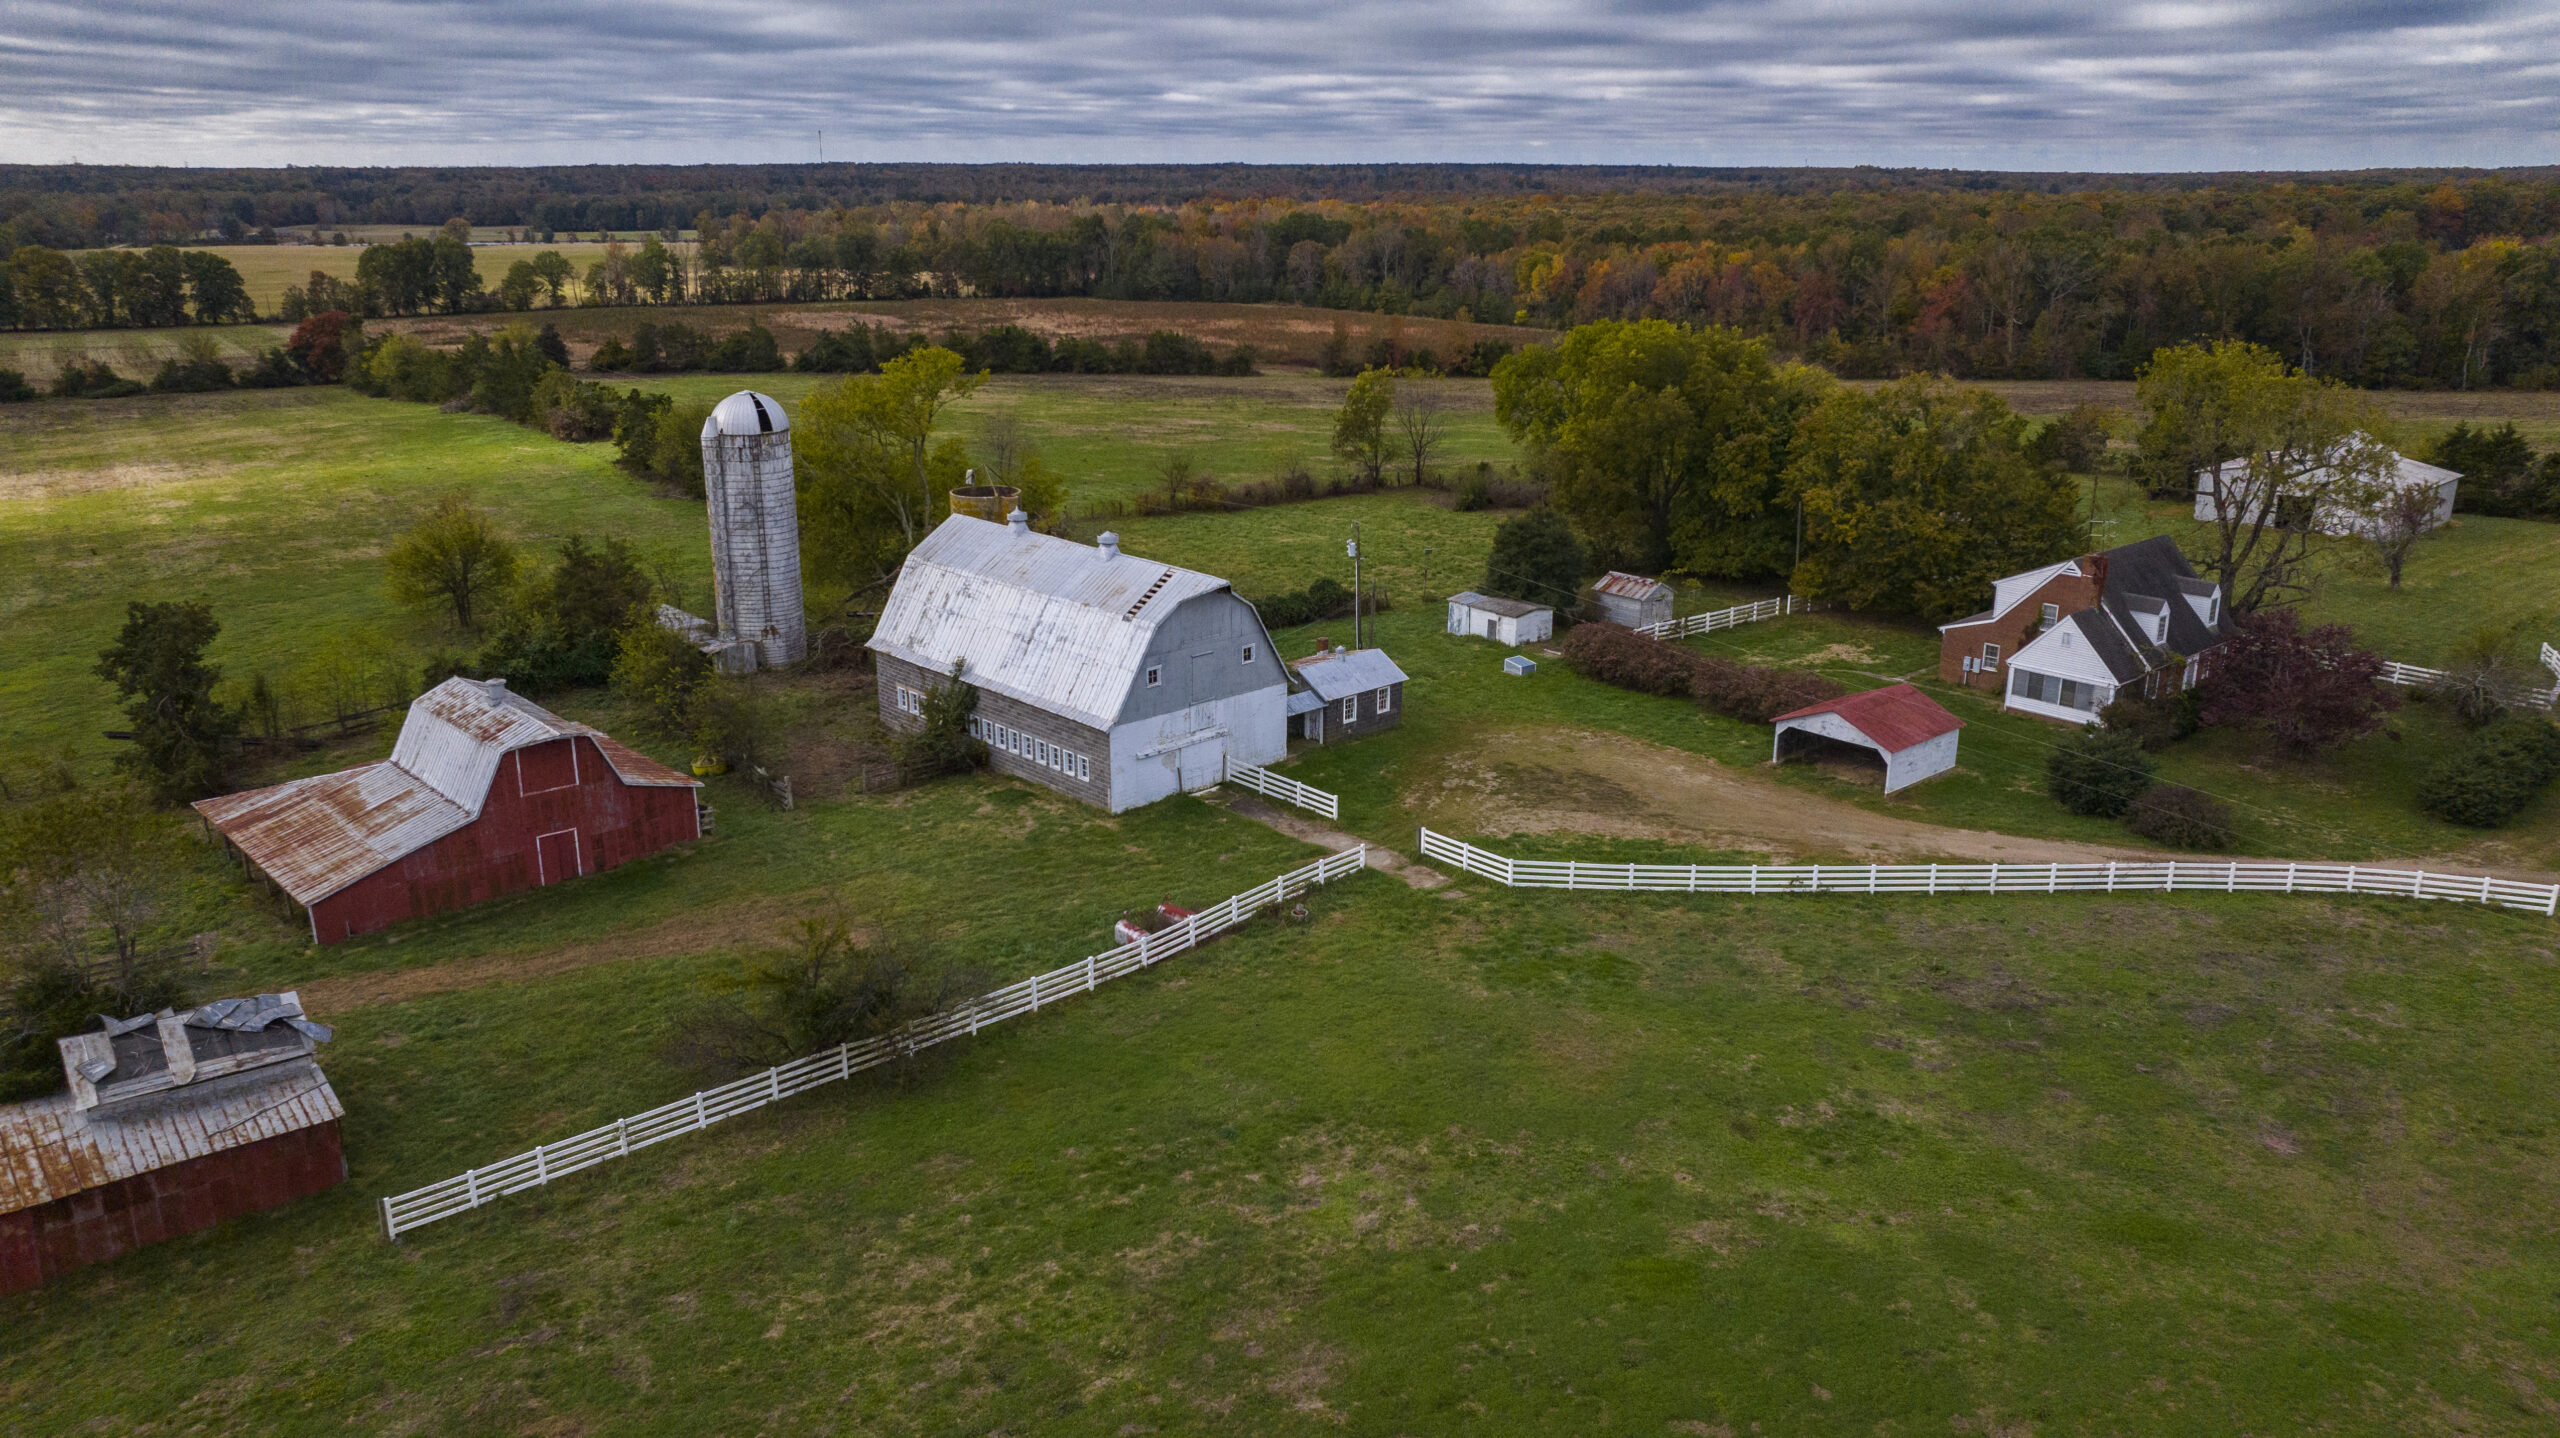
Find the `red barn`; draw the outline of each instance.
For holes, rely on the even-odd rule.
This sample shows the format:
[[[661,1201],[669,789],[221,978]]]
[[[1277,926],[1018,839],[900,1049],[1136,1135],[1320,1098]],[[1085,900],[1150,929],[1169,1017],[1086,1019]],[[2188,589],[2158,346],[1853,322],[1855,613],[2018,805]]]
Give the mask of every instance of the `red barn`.
[[[315,942],[327,944],[420,916],[614,867],[701,834],[695,781],[585,725],[564,720],[506,689],[505,681],[452,678],[413,701],[390,760],[209,800],[193,806],[243,857],[307,910]]]
[[[346,1178],[340,1132],[343,1107],[312,1055],[330,1031],[304,1016],[296,993],[211,1002],[183,1014],[170,1011],[119,1020],[60,1041],[68,1092],[0,1107],[0,1294],[31,1288],[65,1272],[329,1188]]]

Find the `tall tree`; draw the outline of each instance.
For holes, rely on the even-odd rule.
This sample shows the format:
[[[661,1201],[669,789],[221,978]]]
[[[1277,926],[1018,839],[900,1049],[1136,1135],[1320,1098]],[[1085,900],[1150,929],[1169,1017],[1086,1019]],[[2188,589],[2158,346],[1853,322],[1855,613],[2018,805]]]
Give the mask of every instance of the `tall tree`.
[[[795,423],[794,444],[803,477],[801,504],[803,522],[812,532],[810,549],[831,576],[860,590],[891,576],[906,554],[948,511],[948,490],[964,480],[967,451],[955,438],[935,444],[935,429],[945,407],[977,391],[987,376],[967,373],[961,355],[930,345],[888,361],[877,375],[852,375],[810,393]]]
[[[2291,371],[2275,353],[2252,344],[2226,340],[2209,346],[2186,345],[2158,352],[2137,382],[2136,401],[2142,417],[2137,459],[2156,493],[2179,494],[2208,484],[2214,493],[2203,571],[2220,582],[2233,611],[2244,614],[2301,599],[2309,591],[2311,562],[2321,546],[2318,524],[2324,516],[2371,509],[2396,457],[2380,437],[2384,420],[2372,402],[2332,382]]]
[[[1403,460],[1412,484],[1418,487],[1428,482],[1434,455],[1441,449],[1447,438],[1447,418],[1441,392],[1425,384],[1399,386],[1395,408],[1395,423]]]
[[[199,249],[184,252],[184,266],[195,323],[208,325],[253,320],[257,314],[241,276],[227,257]]]
[[[1827,388],[1819,372],[1775,366],[1762,342],[1720,325],[1694,329],[1651,320],[1598,322],[1576,328],[1558,345],[1526,348],[1494,366],[1495,414],[1508,433],[1534,451],[1554,475],[1554,503],[1613,560],[1652,572],[1673,565],[1698,573],[1742,577],[1785,573],[1792,560],[1793,514],[1780,493],[1798,422]]]
[[[164,800],[189,800],[221,791],[227,778],[242,717],[213,696],[222,671],[206,660],[206,651],[222,627],[202,601],[131,602],[117,641],[101,652],[95,672],[115,685],[134,735],[133,748],[118,757],[118,766],[142,776]]]
[[[1797,438],[1787,483],[1803,505],[1805,555],[1791,579],[1797,594],[1937,620],[1978,608],[1996,578],[2075,553],[2081,540],[2077,489],[2071,480],[2027,456],[2024,420],[1988,391],[1958,388],[1939,377],[1914,377],[1868,392],[1837,390],[1806,418]]]
[[[1569,610],[1578,602],[1580,585],[1588,567],[1587,554],[1566,517],[1551,507],[1540,506],[1504,522],[1497,528],[1482,585],[1485,592]]]
[[[1371,368],[1355,376],[1337,413],[1331,446],[1337,456],[1352,464],[1366,483],[1374,485],[1382,481],[1384,469],[1395,458],[1395,438],[1389,422],[1396,401],[1397,383],[1392,370]]]

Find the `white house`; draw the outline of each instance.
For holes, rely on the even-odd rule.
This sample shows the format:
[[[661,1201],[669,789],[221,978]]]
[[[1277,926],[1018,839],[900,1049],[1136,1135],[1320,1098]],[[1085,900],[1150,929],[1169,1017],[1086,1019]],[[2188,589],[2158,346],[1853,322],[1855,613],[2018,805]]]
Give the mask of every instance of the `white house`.
[[[1447,633],[1492,639],[1498,643],[1514,647],[1551,638],[1553,626],[1553,609],[1548,606],[1467,591],[1449,597]]]
[[[1885,761],[1885,792],[1891,793],[1955,767],[1962,722],[1907,682],[1846,696],[1782,714],[1774,720],[1773,764],[1793,754],[1820,751],[1826,741],[1874,751]]]
[[[2447,522],[2454,513],[2460,474],[2394,453],[2392,467],[2377,480],[2386,490],[2430,490],[2436,498],[2423,527],[2432,528]],[[2247,461],[2235,459],[2196,472],[2195,520],[2214,523],[2225,512],[2225,485],[2242,487]],[[2307,521],[2317,532],[2339,536],[2367,535],[2378,521],[2355,504],[2334,496],[2304,503],[2314,508]],[[2285,486],[2287,492],[2276,499],[2281,523],[2301,522],[2286,510],[2297,491],[2305,495],[2330,483],[2331,471],[2318,468]],[[2232,496],[2233,506],[2246,505],[2246,496]]]
[[[972,731],[989,746],[994,767],[1116,812],[1220,783],[1230,764],[1265,765],[1286,756],[1289,678],[1258,615],[1223,579],[1124,554],[1108,532],[1092,547],[1033,532],[1018,511],[1004,525],[954,513],[921,542],[906,560],[869,643],[878,658],[879,703],[885,724],[903,732],[922,728],[928,696],[957,676],[978,693]]]

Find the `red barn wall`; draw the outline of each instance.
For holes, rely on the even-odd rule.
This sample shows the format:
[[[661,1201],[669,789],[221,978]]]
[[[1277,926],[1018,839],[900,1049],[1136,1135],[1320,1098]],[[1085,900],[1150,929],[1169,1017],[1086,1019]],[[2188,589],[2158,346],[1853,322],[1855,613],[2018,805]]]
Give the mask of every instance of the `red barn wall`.
[[[107,1260],[143,1246],[206,1228],[226,1219],[271,1208],[334,1186],[346,1178],[339,1123],[334,1121],[188,1160],[0,1216],[0,1295],[31,1288],[71,1270]]]
[[[513,751],[502,759],[478,820],[312,906],[315,936],[323,945],[378,930],[400,920],[456,908],[575,875],[550,871],[567,845],[558,837],[538,847],[537,840],[567,829],[576,832],[577,873],[596,873],[697,836],[694,790],[624,785],[590,738],[569,737]]]

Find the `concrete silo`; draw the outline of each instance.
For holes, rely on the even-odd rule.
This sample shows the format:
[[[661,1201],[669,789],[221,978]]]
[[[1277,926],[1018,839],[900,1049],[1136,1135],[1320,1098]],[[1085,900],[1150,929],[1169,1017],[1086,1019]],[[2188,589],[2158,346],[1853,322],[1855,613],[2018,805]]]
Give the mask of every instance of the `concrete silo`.
[[[717,592],[714,622],[723,652],[717,654],[724,669],[747,670],[793,664],[806,657],[807,641],[798,538],[792,451],[787,416],[776,398],[744,390],[720,402],[706,422],[702,434],[707,503]]]

